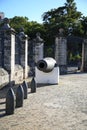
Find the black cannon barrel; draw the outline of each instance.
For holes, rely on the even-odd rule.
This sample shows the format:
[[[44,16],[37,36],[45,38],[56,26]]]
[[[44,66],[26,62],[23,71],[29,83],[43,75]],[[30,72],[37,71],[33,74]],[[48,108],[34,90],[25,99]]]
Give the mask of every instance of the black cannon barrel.
[[[54,68],[56,64],[56,61],[52,58],[48,57],[46,58],[45,58],[41,60],[40,59],[37,63],[37,67],[39,70],[47,73],[52,71]]]

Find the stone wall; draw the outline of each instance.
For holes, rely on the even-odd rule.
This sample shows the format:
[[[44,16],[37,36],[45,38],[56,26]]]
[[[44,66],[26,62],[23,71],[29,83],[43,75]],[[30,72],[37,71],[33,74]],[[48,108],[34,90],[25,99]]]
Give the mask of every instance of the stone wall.
[[[30,69],[29,73],[30,71],[29,75],[31,76],[34,76],[35,74],[35,66],[39,60],[43,59],[44,57],[44,42],[42,38],[40,37],[40,33],[36,33],[36,38],[32,40],[31,40],[28,42],[29,44],[28,59],[28,61],[30,68]]]
[[[7,18],[6,18],[4,22],[4,24],[0,30],[0,88],[1,88],[5,85],[13,82],[18,83],[19,83],[25,79],[28,78],[29,67],[28,66],[28,39],[27,35],[25,35],[22,29],[18,36],[17,34],[16,36],[15,30],[13,29],[9,26],[9,22]]]
[[[20,29],[20,33],[18,34],[16,34],[15,30],[9,26],[9,22],[7,18],[4,20],[4,24],[0,30],[0,63],[1,71],[0,73],[2,77],[0,78],[1,82],[0,86],[3,86],[12,82],[19,83],[25,79],[29,77],[30,72],[31,71],[32,75],[33,77],[35,73],[34,68],[35,68],[35,64],[38,60],[43,59],[43,51],[44,43],[42,38],[41,40],[40,33],[38,33],[36,34],[36,38],[32,40],[32,42],[28,40],[28,37],[24,32],[23,28]],[[29,63],[28,61],[30,56],[30,52],[28,52],[28,45],[29,43],[33,43],[31,45],[32,50],[31,70],[30,70],[30,68],[28,64]],[[4,73],[2,76],[2,69]],[[6,78],[7,76],[7,80]]]

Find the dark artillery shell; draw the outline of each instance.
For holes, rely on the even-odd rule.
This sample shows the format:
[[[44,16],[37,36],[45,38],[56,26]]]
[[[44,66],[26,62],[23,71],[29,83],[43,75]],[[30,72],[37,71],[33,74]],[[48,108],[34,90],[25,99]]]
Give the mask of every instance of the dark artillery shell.
[[[6,114],[9,115],[14,114],[15,106],[15,96],[14,92],[12,88],[10,88],[7,93],[6,98]]]
[[[21,85],[19,85],[18,89],[17,87],[16,96],[16,107],[22,107],[23,105],[24,93],[24,91]]]

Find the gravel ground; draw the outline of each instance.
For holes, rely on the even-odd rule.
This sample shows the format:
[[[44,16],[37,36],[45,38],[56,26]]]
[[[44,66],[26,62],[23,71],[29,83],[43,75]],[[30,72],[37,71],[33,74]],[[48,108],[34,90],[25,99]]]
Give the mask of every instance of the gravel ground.
[[[87,74],[85,73],[78,73],[74,74],[60,75],[60,81],[59,85],[55,85],[39,86],[36,93],[30,93],[30,87],[28,90],[28,99],[25,99],[24,102],[23,107],[15,109],[15,113],[13,115],[7,116],[5,114],[5,96],[7,89],[0,90],[0,130],[45,130],[87,130]]]

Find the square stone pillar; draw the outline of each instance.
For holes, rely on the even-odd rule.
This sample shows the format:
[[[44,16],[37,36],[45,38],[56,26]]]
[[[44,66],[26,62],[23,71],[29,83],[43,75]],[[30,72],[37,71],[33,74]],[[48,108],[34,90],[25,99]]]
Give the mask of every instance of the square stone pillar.
[[[81,71],[86,72],[87,72],[87,40],[86,38],[82,44],[82,62]]]
[[[0,39],[0,67],[2,67],[2,53],[1,42],[1,37]]]
[[[3,69],[4,65],[4,40],[5,34],[4,30],[0,30],[0,67],[2,67]]]
[[[56,37],[55,42],[55,59],[58,65],[60,70],[60,74],[66,74],[67,72],[67,40],[63,37]]]
[[[24,74],[23,78],[26,79],[28,76],[28,39],[27,37],[24,41],[20,41],[20,64],[23,68],[24,72]]]
[[[15,34],[14,30],[12,30],[10,29],[6,31],[4,37],[4,68],[9,72],[10,76],[10,81],[13,81],[14,79],[15,64]]]
[[[39,44],[41,45],[35,45],[34,51],[35,53],[34,57],[35,55],[34,59],[36,64],[38,61],[43,59],[43,53],[44,43]]]

